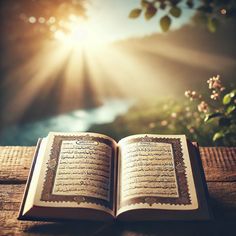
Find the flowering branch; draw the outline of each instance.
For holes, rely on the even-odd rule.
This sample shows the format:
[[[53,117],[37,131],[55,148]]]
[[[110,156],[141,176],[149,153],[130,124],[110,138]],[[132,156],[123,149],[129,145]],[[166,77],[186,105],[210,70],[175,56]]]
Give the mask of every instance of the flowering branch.
[[[218,131],[214,134],[213,139],[214,142],[225,145],[235,145],[236,143],[235,137],[236,133],[236,91],[235,89],[226,94],[222,94],[226,91],[226,89],[223,84],[219,75],[217,75],[207,80],[209,91],[210,89],[210,99],[214,101],[214,103],[210,103],[203,99],[203,96],[195,91],[189,90],[185,92],[185,96],[191,101],[197,101],[197,108],[199,112],[204,114],[204,121],[207,122],[217,119],[218,123]]]

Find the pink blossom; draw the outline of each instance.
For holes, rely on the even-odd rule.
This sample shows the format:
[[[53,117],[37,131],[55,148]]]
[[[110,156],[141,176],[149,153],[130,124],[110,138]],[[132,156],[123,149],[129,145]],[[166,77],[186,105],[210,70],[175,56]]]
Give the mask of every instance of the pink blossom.
[[[191,92],[192,91],[188,90],[186,91],[185,92],[185,96],[189,98],[191,94]]]
[[[217,89],[221,90],[222,86],[222,81],[221,83],[220,76],[218,75],[216,76],[214,76],[207,81],[207,82],[209,85],[209,89]]]
[[[201,97],[201,95],[198,95],[196,91],[192,91],[189,90],[185,91],[185,96],[189,98],[190,98],[190,100],[196,99]]]
[[[201,102],[198,106],[198,111],[201,112],[202,112],[206,113],[208,110],[208,105],[205,101],[201,101]]]
[[[211,99],[216,100],[217,100],[218,97],[219,99],[219,93],[218,93],[215,91],[214,90],[210,97]]]

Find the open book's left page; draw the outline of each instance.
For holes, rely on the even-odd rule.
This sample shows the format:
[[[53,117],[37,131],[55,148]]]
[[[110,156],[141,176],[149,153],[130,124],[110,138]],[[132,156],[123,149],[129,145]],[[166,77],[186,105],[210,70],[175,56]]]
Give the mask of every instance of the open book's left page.
[[[46,145],[40,155],[37,160],[40,164],[35,166],[41,170],[35,170],[35,173],[38,173],[37,183],[31,183],[29,194],[34,195],[33,200],[34,205],[39,207],[62,208],[75,208],[92,209],[105,212],[114,216],[115,196],[115,174],[116,143],[114,140],[104,135],[89,133],[49,133],[46,141]],[[32,186],[37,186],[34,193]]]

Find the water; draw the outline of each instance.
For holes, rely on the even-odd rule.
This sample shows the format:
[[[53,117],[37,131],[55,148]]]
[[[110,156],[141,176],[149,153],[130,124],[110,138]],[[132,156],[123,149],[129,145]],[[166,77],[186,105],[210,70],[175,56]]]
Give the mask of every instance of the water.
[[[0,135],[0,145],[24,145],[26,146],[31,145],[35,145],[39,137],[45,137],[51,131],[63,132],[86,131],[94,124],[101,124],[110,123],[114,121],[117,116],[121,115],[126,113],[133,103],[132,101],[122,100],[118,100],[114,99],[105,101],[103,105],[99,107],[91,109],[75,110],[71,112],[55,116],[45,119],[38,121],[25,124],[18,125],[14,125],[3,129]]]

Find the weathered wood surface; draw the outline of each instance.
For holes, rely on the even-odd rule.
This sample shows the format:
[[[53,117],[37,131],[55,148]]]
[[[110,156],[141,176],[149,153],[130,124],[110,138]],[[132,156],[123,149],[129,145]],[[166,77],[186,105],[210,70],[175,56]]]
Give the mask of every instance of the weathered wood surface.
[[[0,147],[0,161],[1,165],[0,170],[0,183],[24,183],[26,182],[33,155],[35,150],[35,147],[15,147],[8,146],[4,147]]]
[[[134,236],[176,235],[202,235],[200,236],[209,235],[236,235],[236,148],[200,148],[201,156],[210,196],[210,202],[215,218],[212,222],[164,222],[132,223],[117,223],[109,225],[95,222],[60,222],[56,223],[34,222],[23,222],[16,219],[32,159],[35,147],[0,147],[0,236],[5,235],[85,235],[111,235]]]

